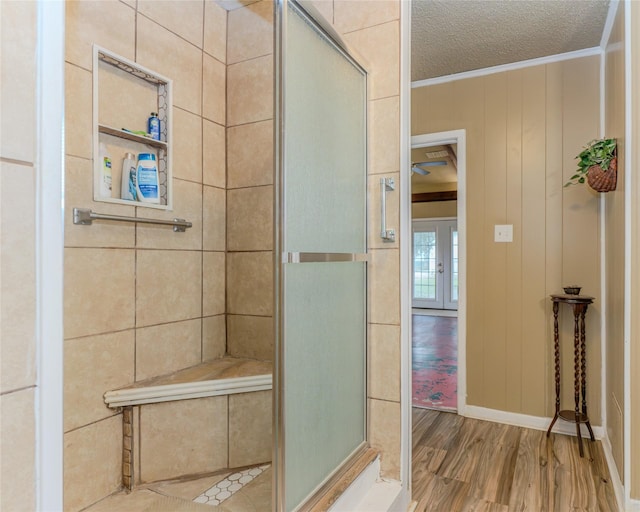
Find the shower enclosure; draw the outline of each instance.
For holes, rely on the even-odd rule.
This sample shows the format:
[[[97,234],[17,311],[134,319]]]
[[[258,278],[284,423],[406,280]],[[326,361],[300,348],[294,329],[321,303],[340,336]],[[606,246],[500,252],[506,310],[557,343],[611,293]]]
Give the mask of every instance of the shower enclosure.
[[[276,5],[276,121],[275,234],[276,365],[274,382],[275,472],[274,504],[277,511],[295,511],[320,491],[344,465],[366,448],[366,344],[367,298],[366,179],[367,75],[363,68],[352,58],[337,36],[322,27],[295,1],[279,0]]]
[[[367,448],[367,75],[335,32],[306,2],[291,0],[242,1],[196,0],[189,2],[66,2],[65,107],[66,114],[64,336],[64,509],[70,512],[128,508],[142,510],[146,493],[134,492],[143,484],[154,501],[168,497],[232,509],[250,490],[273,503],[259,502],[258,510],[306,511]],[[168,140],[156,141],[165,152],[172,196],[164,211],[121,199],[118,172],[109,195],[94,197],[95,146],[109,145],[115,171],[121,169],[126,153],[144,151],[150,141],[131,132],[162,107]],[[362,28],[364,12],[344,7],[326,15]],[[193,226],[181,234],[145,221],[184,218]],[[102,218],[92,223],[73,223],[73,208],[91,209]],[[167,495],[171,481],[185,478],[194,495]],[[104,25],[104,19],[118,19],[128,38]],[[272,461],[274,477],[265,474]]]

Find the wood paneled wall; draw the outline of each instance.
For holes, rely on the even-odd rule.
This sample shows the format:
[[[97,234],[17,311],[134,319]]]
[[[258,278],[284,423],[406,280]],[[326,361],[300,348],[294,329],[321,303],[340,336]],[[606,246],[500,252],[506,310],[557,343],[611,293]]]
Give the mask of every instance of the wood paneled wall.
[[[625,274],[624,270],[625,254],[625,201],[624,192],[626,184],[624,179],[625,161],[625,115],[624,20],[625,4],[620,2],[606,52],[605,71],[605,132],[607,137],[614,137],[618,139],[618,181],[616,190],[607,194],[604,213],[606,235],[605,258],[605,267],[607,288],[606,295],[606,379],[606,397],[607,433],[611,443],[612,451],[619,475],[623,478],[624,460],[623,456],[624,448],[624,310]]]
[[[569,284],[581,284],[584,294],[597,297],[587,316],[588,400],[593,425],[601,424],[600,415],[600,244],[598,196],[586,187],[562,187],[575,170],[575,157],[584,145],[599,135],[599,58],[594,56],[413,89],[412,94],[412,135],[465,128],[467,135],[467,404],[500,410],[549,417],[553,410],[552,314],[549,296]],[[568,308],[562,321],[563,351],[563,407],[573,408],[573,327]],[[494,224],[514,224],[514,243],[493,243]]]

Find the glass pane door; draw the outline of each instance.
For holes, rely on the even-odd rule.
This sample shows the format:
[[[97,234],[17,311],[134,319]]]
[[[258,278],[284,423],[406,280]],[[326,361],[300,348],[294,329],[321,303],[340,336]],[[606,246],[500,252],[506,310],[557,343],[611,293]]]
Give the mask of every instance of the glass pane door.
[[[437,307],[437,305],[442,303],[442,290],[438,280],[438,269],[437,264],[438,258],[437,233],[436,229],[425,226],[421,229],[414,229],[413,234],[413,291],[414,307]]]
[[[456,225],[450,227],[450,242],[451,246],[450,253],[451,254],[449,263],[451,270],[451,277],[449,285],[449,301],[445,301],[445,309],[458,309],[458,281],[459,277],[458,262],[458,239],[457,222]]]
[[[457,309],[458,295],[458,255],[457,222],[453,220],[413,220],[413,308],[442,309]]]
[[[278,177],[280,192],[276,206],[280,223],[279,258],[276,269],[279,311],[276,322],[278,353],[276,381],[277,490],[276,495],[277,511],[295,511],[327,481],[344,462],[366,444],[366,214],[366,74],[296,3],[282,1],[280,7],[280,70],[281,104],[278,110],[281,139]]]

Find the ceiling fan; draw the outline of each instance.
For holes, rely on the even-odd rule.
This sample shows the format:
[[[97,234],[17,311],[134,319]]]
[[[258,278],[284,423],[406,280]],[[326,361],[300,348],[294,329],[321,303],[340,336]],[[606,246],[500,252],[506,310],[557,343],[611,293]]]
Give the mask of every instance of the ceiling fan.
[[[425,175],[431,174],[429,170],[425,169],[425,167],[446,166],[448,162],[444,161],[428,161],[424,162],[413,162],[411,168],[412,173],[416,173],[421,175]]]

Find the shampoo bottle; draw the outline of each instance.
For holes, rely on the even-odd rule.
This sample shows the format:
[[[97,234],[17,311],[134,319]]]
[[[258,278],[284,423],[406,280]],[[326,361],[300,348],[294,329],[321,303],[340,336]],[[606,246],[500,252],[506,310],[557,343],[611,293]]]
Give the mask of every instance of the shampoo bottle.
[[[122,170],[121,193],[121,198],[128,200],[137,200],[136,174],[137,172],[136,165],[136,156],[132,153],[126,153],[123,161]]]
[[[152,112],[148,119],[147,126],[147,130],[151,137],[156,140],[160,140],[160,121],[156,112]]]
[[[99,188],[99,196],[102,197],[108,198],[112,197],[112,163],[106,144],[100,142],[99,151],[100,165]]]
[[[138,161],[136,177],[137,199],[142,202],[153,203],[160,204],[159,189],[159,180],[156,162],[156,155],[153,153],[142,153],[138,155]]]

